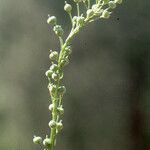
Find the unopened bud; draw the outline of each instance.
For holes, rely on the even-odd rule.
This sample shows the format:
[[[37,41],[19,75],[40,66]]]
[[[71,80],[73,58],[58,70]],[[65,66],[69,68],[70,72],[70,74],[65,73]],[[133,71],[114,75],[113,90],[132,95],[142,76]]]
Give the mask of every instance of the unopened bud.
[[[58,88],[58,92],[61,94],[62,94],[66,93],[66,89],[65,86],[61,86]]]
[[[48,125],[49,125],[50,128],[55,128],[56,126],[56,122],[53,120],[51,120]]]
[[[75,23],[77,22],[77,18],[79,17],[75,16],[74,16],[72,20],[74,24]]]
[[[71,54],[72,52],[71,46],[67,46],[65,49],[65,51],[67,56]]]
[[[53,72],[52,70],[47,70],[45,74],[47,77],[51,78],[51,76]]]
[[[54,105],[52,104],[49,105],[49,110],[52,111],[54,107]]]
[[[60,66],[63,67],[69,64],[69,59],[67,58],[63,59],[62,59],[60,63]]]
[[[49,84],[48,87],[50,94],[54,94],[56,90],[56,85]]]
[[[50,146],[50,139],[49,138],[45,138],[43,142],[43,145],[47,147],[49,144]]]
[[[90,10],[87,10],[87,18],[89,18],[93,16],[94,12],[92,9],[88,9]]]
[[[57,130],[59,131],[63,129],[63,125],[61,121],[57,123],[56,126]]]
[[[49,58],[53,61],[57,61],[58,59],[58,52],[56,51],[54,51],[50,53]]]
[[[61,107],[63,106],[59,107],[58,106],[57,110],[60,115],[63,115],[64,113],[64,109]]]
[[[42,138],[38,136],[34,136],[33,141],[34,144],[41,144],[42,142]]]
[[[47,19],[47,23],[51,25],[56,25],[57,21],[57,20],[55,16],[51,16]]]
[[[56,64],[52,64],[50,67],[50,70],[54,72],[58,70],[58,66]]]
[[[62,36],[64,32],[61,26],[60,25],[56,25],[56,27],[55,25],[53,29],[55,33],[55,34],[61,37]]]
[[[56,81],[59,79],[59,75],[55,73],[52,74],[52,79]]]
[[[110,17],[110,12],[106,10],[104,10],[101,17],[107,19]]]
[[[69,13],[71,12],[72,8],[72,6],[66,2],[65,3],[64,10]]]

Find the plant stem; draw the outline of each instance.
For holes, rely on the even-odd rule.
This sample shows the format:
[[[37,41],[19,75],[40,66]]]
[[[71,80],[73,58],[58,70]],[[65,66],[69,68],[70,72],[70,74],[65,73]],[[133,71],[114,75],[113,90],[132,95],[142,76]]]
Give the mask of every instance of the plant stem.
[[[91,6],[90,1],[90,0],[88,0],[88,9],[90,9],[90,4]]]
[[[75,4],[77,5],[77,16],[80,16],[80,12],[79,3]]]
[[[53,99],[51,96],[53,105],[52,117],[52,120],[56,122],[57,120],[57,108],[58,98],[58,94],[59,80],[56,85],[56,91]],[[50,138],[50,146],[48,150],[54,150],[54,147],[56,139],[56,127],[51,129]]]

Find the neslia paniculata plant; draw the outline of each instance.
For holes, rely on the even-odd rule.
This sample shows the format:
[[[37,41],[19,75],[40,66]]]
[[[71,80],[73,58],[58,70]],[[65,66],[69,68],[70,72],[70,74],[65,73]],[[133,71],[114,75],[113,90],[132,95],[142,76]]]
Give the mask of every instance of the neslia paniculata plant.
[[[48,88],[50,96],[50,101],[49,110],[51,114],[51,120],[48,124],[50,128],[50,134],[46,136],[44,140],[42,140],[42,138],[38,136],[34,136],[33,141],[36,144],[40,144],[44,146],[44,150],[54,150],[54,149],[56,145],[56,139],[58,134],[59,134],[63,127],[61,116],[64,112],[64,109],[62,104],[62,100],[64,93],[65,95],[66,90],[65,86],[62,84],[63,74],[63,70],[66,65],[68,65],[69,61],[69,57],[72,51],[71,46],[71,42],[74,37],[83,27],[96,20],[103,19],[108,19],[112,13],[113,9],[115,9],[117,5],[122,3],[122,0],[74,0],[72,1],[76,4],[76,8],[77,12],[73,17],[72,10],[72,6],[65,1],[64,9],[68,15],[70,19],[72,27],[70,32],[66,39],[63,36],[64,32],[62,26],[57,23],[57,17],[48,15],[47,23],[53,26],[53,30],[58,38],[60,43],[60,51],[54,51],[50,50],[50,54],[49,57],[51,61],[51,65],[49,69],[47,70],[45,74],[47,77],[49,82],[48,84]],[[82,5],[86,8],[81,11],[81,10],[81,5]]]

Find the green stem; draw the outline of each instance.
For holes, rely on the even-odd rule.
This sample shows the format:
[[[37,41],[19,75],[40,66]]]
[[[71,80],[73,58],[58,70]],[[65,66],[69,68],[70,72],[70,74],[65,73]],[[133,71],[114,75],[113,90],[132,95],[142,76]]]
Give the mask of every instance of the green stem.
[[[59,100],[58,98],[58,94],[59,80],[56,85],[56,89],[55,94],[53,100],[53,104],[52,119],[53,121],[57,122],[57,104]],[[55,143],[56,139],[56,127],[51,129],[50,138],[50,146],[48,150],[54,150]]]
[[[73,27],[72,15],[70,12],[69,15],[72,26]]]
[[[90,9],[90,4],[91,6],[90,1],[90,0],[88,0],[88,9]]]
[[[77,5],[77,15],[80,16],[80,12],[79,3],[75,4]]]

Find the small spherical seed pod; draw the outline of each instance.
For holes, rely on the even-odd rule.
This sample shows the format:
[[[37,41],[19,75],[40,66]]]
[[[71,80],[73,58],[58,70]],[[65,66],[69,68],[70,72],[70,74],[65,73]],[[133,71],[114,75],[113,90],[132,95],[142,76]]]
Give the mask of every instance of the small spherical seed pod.
[[[50,16],[49,18],[48,16],[47,23],[51,25],[56,25],[57,21],[57,18],[54,16]]]
[[[55,73],[52,74],[52,79],[56,81],[58,81],[59,77],[59,75]]]
[[[53,120],[51,120],[48,125],[49,125],[50,128],[55,128],[56,126],[56,122]]]
[[[52,70],[47,70],[45,74],[47,77],[51,78],[51,76],[53,72]]]
[[[48,86],[50,94],[51,94],[55,93],[56,89],[56,85],[49,84],[49,86]]]
[[[57,35],[61,37],[62,36],[64,32],[61,26],[59,25],[55,25],[57,26],[54,26],[53,30],[55,33]]]
[[[65,114],[64,113],[64,108],[63,110],[62,106],[61,106],[57,108],[58,113],[61,115]]]
[[[114,1],[110,1],[109,3],[109,7],[112,9],[115,9],[116,7],[116,3]]]
[[[50,145],[50,139],[49,138],[45,138],[43,142],[43,145],[47,147],[48,146]]]
[[[58,74],[60,80],[61,79],[63,78],[63,71],[62,70],[58,70],[57,69],[56,74]]]
[[[63,125],[61,121],[57,123],[56,126],[57,130],[59,131],[63,129]]]
[[[59,60],[58,59],[58,52],[56,51],[52,51],[54,52],[51,52],[49,56],[50,60],[55,61]]]
[[[65,49],[65,51],[67,56],[71,54],[72,52],[71,46],[67,46]]]
[[[94,15],[94,11],[92,9],[88,9],[87,12],[87,18],[89,18],[93,16]]]
[[[66,93],[66,89],[65,86],[60,86],[58,89],[59,94],[64,95],[62,94]]]
[[[69,64],[69,59],[67,58],[63,59],[62,59],[60,63],[60,66],[63,67]]]
[[[72,6],[65,1],[64,11],[65,10],[68,14],[69,13],[72,11]]]
[[[74,16],[72,20],[74,24],[75,23],[77,22],[77,18],[79,17],[75,16]]]
[[[52,72],[56,72],[58,70],[58,66],[56,64],[52,64],[50,67],[50,69]]]
[[[122,3],[122,0],[116,0],[113,2],[120,4]]]
[[[54,105],[52,104],[49,105],[49,110],[52,111],[54,107]]]
[[[38,136],[34,136],[33,141],[34,144],[41,144],[42,142],[42,138]]]
[[[97,11],[98,7],[97,4],[93,4],[95,5],[92,5],[92,9],[94,12]]]
[[[104,10],[101,17],[107,19],[110,17],[110,12],[106,10]]]

